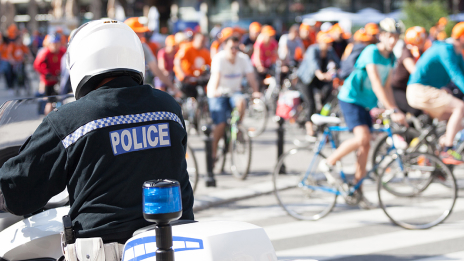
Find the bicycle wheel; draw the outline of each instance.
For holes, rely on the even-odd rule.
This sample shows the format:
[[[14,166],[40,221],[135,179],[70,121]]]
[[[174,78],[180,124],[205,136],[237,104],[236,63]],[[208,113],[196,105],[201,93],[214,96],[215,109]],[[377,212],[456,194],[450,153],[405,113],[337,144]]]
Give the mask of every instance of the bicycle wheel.
[[[229,145],[229,149],[231,157],[231,166],[230,168],[233,176],[239,179],[244,180],[248,175],[251,163],[251,156],[252,148],[251,139],[247,131],[243,126],[239,125],[235,134],[231,132],[231,137]]]
[[[379,176],[377,186],[379,201],[380,206],[393,223],[407,229],[425,229],[430,228],[444,221],[450,214],[454,206],[456,200],[457,194],[456,182],[454,176],[449,169],[439,158],[434,155],[425,153],[413,153],[400,157],[405,170],[401,172],[382,172]],[[396,195],[391,193],[387,188],[393,188],[394,191],[402,193]]]
[[[199,178],[199,172],[197,163],[195,155],[193,150],[187,144],[187,149],[186,154],[185,156],[187,165],[187,169],[189,176],[189,180],[192,187],[193,193],[196,190]]]
[[[373,169],[375,169],[374,173],[376,176],[385,169],[385,164],[388,164],[391,160],[396,151],[392,150],[393,139],[389,137],[387,133],[381,133],[374,143],[371,158],[371,165]],[[409,128],[405,130],[396,130],[392,131],[392,135],[398,135],[400,138],[396,142],[401,144],[395,144],[396,149],[400,148],[404,150],[408,148],[414,138],[420,135],[419,131]],[[428,142],[425,139],[417,151],[432,153],[434,149],[433,145]]]
[[[249,103],[243,120],[243,124],[246,128],[250,137],[257,137],[265,131],[267,123],[268,117],[268,112],[265,103],[260,99],[252,99]]]
[[[329,183],[325,173],[318,170],[318,166],[321,159],[324,158],[321,154],[316,154],[311,150],[307,148],[295,148],[286,153],[281,156],[274,170],[273,175],[274,193],[281,207],[291,216],[300,220],[317,220],[327,215],[334,207],[337,199],[336,188]],[[312,157],[309,166],[304,163],[309,161]]]

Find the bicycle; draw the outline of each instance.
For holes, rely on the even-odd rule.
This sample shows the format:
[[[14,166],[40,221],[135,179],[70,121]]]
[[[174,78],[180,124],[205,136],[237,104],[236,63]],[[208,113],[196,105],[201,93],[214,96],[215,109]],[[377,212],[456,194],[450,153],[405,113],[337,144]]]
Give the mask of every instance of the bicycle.
[[[186,155],[185,155],[187,167],[187,171],[189,176],[189,180],[194,194],[194,191],[195,193],[198,184],[199,176],[198,166],[194,152],[191,147],[187,144]]]
[[[188,126],[188,130],[189,132],[192,128],[196,130],[197,134],[202,135],[201,127],[209,123],[209,109],[205,89],[210,77],[209,70],[205,69],[199,76],[195,77],[190,77],[182,83],[181,91],[187,94],[187,97],[183,99],[182,106],[184,117]],[[188,89],[195,87],[196,97],[191,97],[193,91]]]
[[[442,222],[450,215],[457,197],[457,190],[454,176],[446,165],[436,155],[418,152],[403,154],[399,154],[392,143],[393,156],[377,178],[377,196],[379,200],[379,205],[392,222],[406,229],[424,229],[432,227]],[[325,128],[315,151],[308,148],[295,148],[281,156],[273,172],[274,193],[280,205],[288,214],[297,219],[304,220],[318,220],[331,212],[337,201],[337,196],[343,196],[347,205],[356,205],[364,196],[373,192],[363,193],[359,190],[365,178],[359,180],[356,184],[352,184],[342,169],[336,177],[333,173],[319,172],[318,165],[320,160],[337,147],[332,133],[341,132],[347,132],[349,128],[337,126],[342,121],[335,117],[326,117],[319,115],[313,115],[312,119],[315,124]],[[386,133],[392,139],[392,130],[389,126],[371,130]],[[312,157],[309,167],[302,166],[301,162],[305,162]],[[375,165],[368,172],[367,176],[371,175],[379,166]],[[286,173],[281,173],[282,165],[286,166]],[[441,186],[444,182],[449,186]],[[391,193],[392,189],[398,193]]]
[[[230,170],[233,176],[242,180],[246,179],[250,169],[252,148],[251,139],[246,129],[239,123],[240,117],[238,110],[235,107],[226,126],[224,136],[220,140],[218,144],[214,173],[224,173],[226,163],[226,159],[228,152],[230,155]]]

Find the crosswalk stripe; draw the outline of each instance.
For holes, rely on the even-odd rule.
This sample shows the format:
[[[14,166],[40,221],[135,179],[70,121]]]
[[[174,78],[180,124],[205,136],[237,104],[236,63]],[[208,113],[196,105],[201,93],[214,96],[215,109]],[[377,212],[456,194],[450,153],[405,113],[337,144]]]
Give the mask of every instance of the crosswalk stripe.
[[[456,238],[460,238],[464,237],[464,224],[460,224],[462,229],[453,228],[436,230],[424,230],[416,231],[404,230],[397,232],[362,238],[325,244],[321,244],[314,246],[298,248],[281,251],[277,251],[278,256],[292,257],[293,256],[299,257],[304,256],[308,258],[314,258],[318,260],[324,260],[347,256],[367,254],[418,245]]]

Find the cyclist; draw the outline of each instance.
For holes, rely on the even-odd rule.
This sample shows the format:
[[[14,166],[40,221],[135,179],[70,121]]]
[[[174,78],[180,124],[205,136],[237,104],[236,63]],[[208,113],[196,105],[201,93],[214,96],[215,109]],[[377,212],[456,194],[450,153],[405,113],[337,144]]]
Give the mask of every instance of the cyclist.
[[[436,41],[431,46],[420,58],[416,65],[416,70],[410,76],[406,92],[407,101],[411,107],[422,110],[432,117],[444,120],[448,120],[444,142],[443,150],[440,155],[445,164],[458,164],[462,163],[461,158],[452,148],[454,138],[457,132],[462,129],[461,121],[464,116],[464,102],[452,96],[449,90],[444,87],[451,81],[462,91],[464,91],[464,61],[461,53],[464,48],[464,22],[460,22],[453,27],[452,34],[452,43],[448,43]]]
[[[158,63],[155,56],[150,48],[146,43],[142,42],[142,45],[144,53],[146,64],[149,69],[153,74],[153,75],[158,77],[167,87],[177,93],[177,89],[174,86],[172,81],[166,76],[163,73],[158,66]],[[145,35],[149,30],[148,28],[142,25],[137,17],[127,18],[124,23],[134,30],[137,35],[141,41],[143,40]],[[147,82],[148,77],[144,80]]]
[[[274,63],[277,59],[277,50],[278,44],[274,37],[275,37],[276,32],[272,26],[267,25],[263,27],[261,32],[253,47],[254,49],[251,60],[258,74],[258,79],[260,84],[263,82],[269,70]]]
[[[174,57],[177,51],[177,48],[174,35],[168,35],[165,40],[165,47],[159,50],[157,55],[158,59],[158,66],[163,74],[169,78],[171,82],[174,81],[174,73],[173,69],[174,65]],[[157,76],[155,79],[155,87],[160,89],[166,92],[166,84],[162,83]]]
[[[243,52],[247,54],[251,57],[254,48],[253,47],[261,31],[262,27],[260,23],[258,22],[252,22],[249,27],[249,34],[244,37],[241,43],[240,48]]]
[[[231,114],[232,108],[237,107],[241,117],[245,111],[245,101],[241,94],[241,85],[243,76],[245,75],[249,84],[252,88],[254,97],[260,97],[259,88],[255,76],[253,67],[251,63],[250,58],[239,50],[240,41],[238,37],[232,36],[225,40],[223,45],[224,49],[213,58],[211,66],[211,77],[208,83],[207,88],[208,103],[213,123],[216,125],[213,134],[213,157],[215,160],[218,142],[223,135],[227,120]]]
[[[285,34],[280,37],[278,50],[279,58],[283,61],[282,66],[288,66],[292,64],[295,64],[295,60],[297,48],[304,49],[304,45],[299,37],[299,25],[292,25],[289,30],[288,34]],[[282,69],[283,73],[287,70]]]
[[[377,101],[380,101],[386,109],[393,110],[391,117],[393,121],[405,124],[405,116],[397,107],[393,98],[392,91],[390,86],[391,78],[391,74],[395,62],[395,58],[392,51],[404,29],[404,26],[401,21],[398,22],[391,18],[386,18],[380,22],[380,26],[381,32],[379,36],[379,43],[374,45],[370,45],[364,49],[357,61],[353,73],[345,80],[344,84],[341,88],[338,96],[341,109],[348,127],[353,132],[354,137],[345,141],[325,160],[320,163],[319,168],[323,171],[329,172],[328,176],[334,168],[335,164],[345,156],[353,151],[357,150],[357,158],[355,176],[355,184],[366,175],[366,166],[368,154],[370,146],[370,127],[372,127],[372,121],[369,110],[377,106]],[[370,208],[371,204],[363,197],[359,207]]]
[[[196,98],[198,94],[196,87],[197,86],[189,81],[195,78],[195,77],[200,76],[205,65],[211,65],[211,60],[209,51],[205,47],[205,43],[206,37],[200,33],[196,33],[193,40],[191,44],[186,44],[176,53],[174,61],[174,71],[177,78],[181,83],[181,91],[188,97],[192,97]]]
[[[413,108],[409,105],[406,99],[406,94],[407,84],[411,73],[415,71],[417,61],[423,52],[426,38],[427,37],[425,28],[417,26],[406,29],[404,40],[405,42],[401,56],[397,62],[397,66],[394,71],[391,84],[395,100],[400,110],[405,113],[409,113],[417,117],[422,113],[421,110]]]
[[[337,55],[331,46],[333,42],[333,40],[330,34],[323,32],[319,32],[317,35],[317,44],[312,45],[306,50],[303,61],[298,69],[297,74],[299,79],[298,88],[304,101],[307,105],[307,110],[305,127],[308,141],[315,141],[315,134],[311,120],[311,115],[317,112],[316,111],[314,93],[314,89],[320,89],[323,97],[323,105],[330,94],[332,87],[331,83],[333,79],[334,75],[332,71],[328,71],[328,67],[329,63],[335,63],[337,68],[339,64],[339,60]]]
[[[34,62],[34,68],[40,75],[40,79],[45,85],[44,94],[47,96],[56,95],[57,93],[55,92],[54,85],[58,82],[61,68],[61,58],[66,53],[65,49],[61,45],[61,36],[56,34],[52,34],[47,36],[47,43],[46,47],[42,50],[38,52],[37,56]]]
[[[50,198],[67,188],[69,193],[70,207],[69,213],[76,238],[99,238],[103,241],[106,260],[117,260],[123,249],[123,245],[133,234],[135,230],[150,225],[142,216],[142,185],[144,181],[156,179],[174,179],[180,182],[182,193],[182,219],[193,219],[193,193],[189,182],[185,158],[187,135],[180,107],[172,97],[147,85],[142,85],[145,68],[145,60],[141,42],[131,28],[121,22],[97,20],[82,25],[71,39],[67,53],[73,91],[77,100],[62,106],[51,112],[21,148],[19,155],[7,161],[0,170],[0,211],[7,211],[17,215],[26,215],[40,210]],[[91,252],[82,244],[82,253]],[[98,256],[99,260],[105,260],[105,256]],[[69,260],[79,260],[74,256]]]
[[[14,79],[15,74],[13,70],[13,66],[15,62],[11,55],[8,51],[8,46],[5,53],[8,63],[6,63],[5,72],[6,79],[8,90],[9,88],[12,93],[13,91],[15,77]],[[17,41],[16,40],[19,36],[19,31],[16,25],[15,24],[11,24],[8,28],[7,32],[8,38],[8,45],[9,47],[10,43]]]

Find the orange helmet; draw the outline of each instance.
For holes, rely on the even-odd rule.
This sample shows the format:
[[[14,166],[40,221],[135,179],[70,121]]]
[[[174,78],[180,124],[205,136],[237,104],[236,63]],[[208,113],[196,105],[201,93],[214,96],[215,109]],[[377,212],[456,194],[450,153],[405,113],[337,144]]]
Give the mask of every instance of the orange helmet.
[[[441,17],[438,22],[437,24],[442,26],[446,26],[448,22],[448,19],[445,17]]]
[[[373,40],[373,36],[367,33],[365,29],[362,28],[355,32],[355,33],[353,37],[355,42],[371,42]]]
[[[234,34],[234,29],[230,27],[227,27],[222,29],[220,34],[219,39],[224,40],[230,37]]]
[[[262,28],[261,24],[258,22],[252,22],[249,27],[249,31],[252,32],[260,32]]]
[[[452,30],[452,38],[457,39],[458,39],[462,36],[464,36],[464,22],[460,22],[455,25]]]
[[[316,41],[319,42],[328,43],[332,43],[334,41],[332,37],[329,33],[321,31],[317,34],[316,39]]]
[[[312,27],[310,25],[303,23],[302,23],[299,28],[300,31],[308,31],[312,30]]]
[[[364,28],[365,28],[366,33],[370,35],[377,35],[379,32],[379,28],[377,24],[373,23],[369,23],[367,24],[366,24]]]
[[[175,46],[176,44],[175,36],[174,35],[170,35],[166,37],[165,41],[165,45],[168,46]]]
[[[15,24],[11,24],[8,28],[7,30],[8,36],[11,39],[13,39],[17,37],[18,35],[18,29],[16,25]]]
[[[415,26],[406,30],[404,39],[406,44],[408,44],[418,46],[424,43],[427,37],[426,31],[425,28],[419,26]]]
[[[262,33],[269,36],[273,36],[277,33],[276,32],[272,26],[268,25],[267,25],[263,27],[261,31],[261,33]]]
[[[144,33],[149,31],[150,30],[139,22],[139,18],[137,17],[132,17],[127,19],[126,19],[124,23],[130,27],[134,32],[139,33]]]

